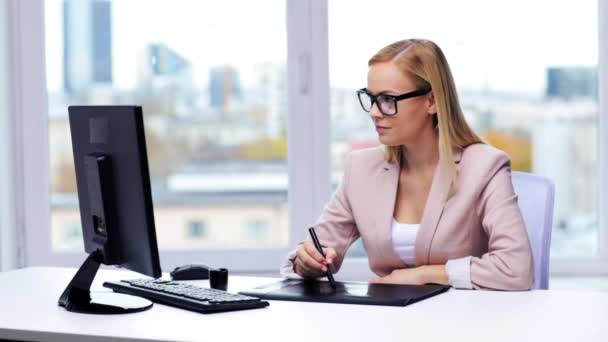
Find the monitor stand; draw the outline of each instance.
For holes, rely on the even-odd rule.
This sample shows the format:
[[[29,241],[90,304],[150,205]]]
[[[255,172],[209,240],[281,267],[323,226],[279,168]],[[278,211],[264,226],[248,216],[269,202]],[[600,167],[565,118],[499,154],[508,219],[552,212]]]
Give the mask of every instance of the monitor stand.
[[[66,310],[74,312],[96,314],[115,314],[130,313],[144,311],[151,308],[153,303],[146,299],[134,296],[110,292],[101,292],[93,293],[92,299],[90,288],[100,265],[101,255],[101,251],[95,251],[89,255],[60,297],[58,304],[66,308]]]

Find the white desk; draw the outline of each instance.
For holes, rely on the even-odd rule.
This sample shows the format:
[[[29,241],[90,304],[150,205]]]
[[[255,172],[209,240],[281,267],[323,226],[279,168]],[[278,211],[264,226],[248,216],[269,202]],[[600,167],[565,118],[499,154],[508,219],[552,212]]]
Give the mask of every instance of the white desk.
[[[368,342],[385,341],[532,341],[536,342],[569,341],[608,341],[608,292],[555,291],[507,292],[463,291],[451,290],[446,293],[406,307],[391,307],[271,301],[268,308],[205,315],[156,304],[150,311],[121,315],[89,315],[68,312],[57,305],[57,300],[76,269],[58,268],[28,268],[20,270],[0,273],[0,339],[38,341],[273,341],[364,341]],[[233,292],[274,281],[270,278],[230,277],[228,290]],[[106,280],[141,278],[138,274],[124,271],[100,270],[93,287],[102,290],[101,283]],[[207,286],[206,281],[195,282]]]

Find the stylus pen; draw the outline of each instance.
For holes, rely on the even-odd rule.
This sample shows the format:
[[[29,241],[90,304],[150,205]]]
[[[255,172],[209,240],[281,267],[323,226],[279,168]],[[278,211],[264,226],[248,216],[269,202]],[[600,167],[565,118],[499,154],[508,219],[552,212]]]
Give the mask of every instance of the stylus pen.
[[[308,229],[314,244],[316,248],[325,259],[325,255],[324,253],[321,245],[317,237],[315,232],[314,227],[311,227]],[[326,272],[326,275],[332,288],[336,289],[336,283],[333,277],[333,275],[328,264]]]

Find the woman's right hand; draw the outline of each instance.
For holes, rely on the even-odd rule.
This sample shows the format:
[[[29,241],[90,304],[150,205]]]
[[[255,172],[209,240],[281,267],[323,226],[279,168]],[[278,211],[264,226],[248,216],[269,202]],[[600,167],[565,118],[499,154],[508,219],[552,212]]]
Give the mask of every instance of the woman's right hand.
[[[302,243],[297,249],[297,251],[293,269],[299,275],[305,278],[314,278],[323,277],[328,266],[333,273],[334,271],[333,261],[337,256],[336,251],[332,248],[323,248],[323,251],[326,257],[324,258],[314,245],[313,241],[307,240]]]

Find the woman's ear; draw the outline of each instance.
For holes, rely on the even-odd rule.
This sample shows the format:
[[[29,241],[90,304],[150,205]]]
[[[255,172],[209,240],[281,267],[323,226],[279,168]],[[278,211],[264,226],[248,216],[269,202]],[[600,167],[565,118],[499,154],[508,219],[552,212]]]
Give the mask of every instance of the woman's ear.
[[[428,94],[427,99],[427,112],[429,115],[433,115],[437,113],[436,103],[435,101],[434,92],[432,91]]]

